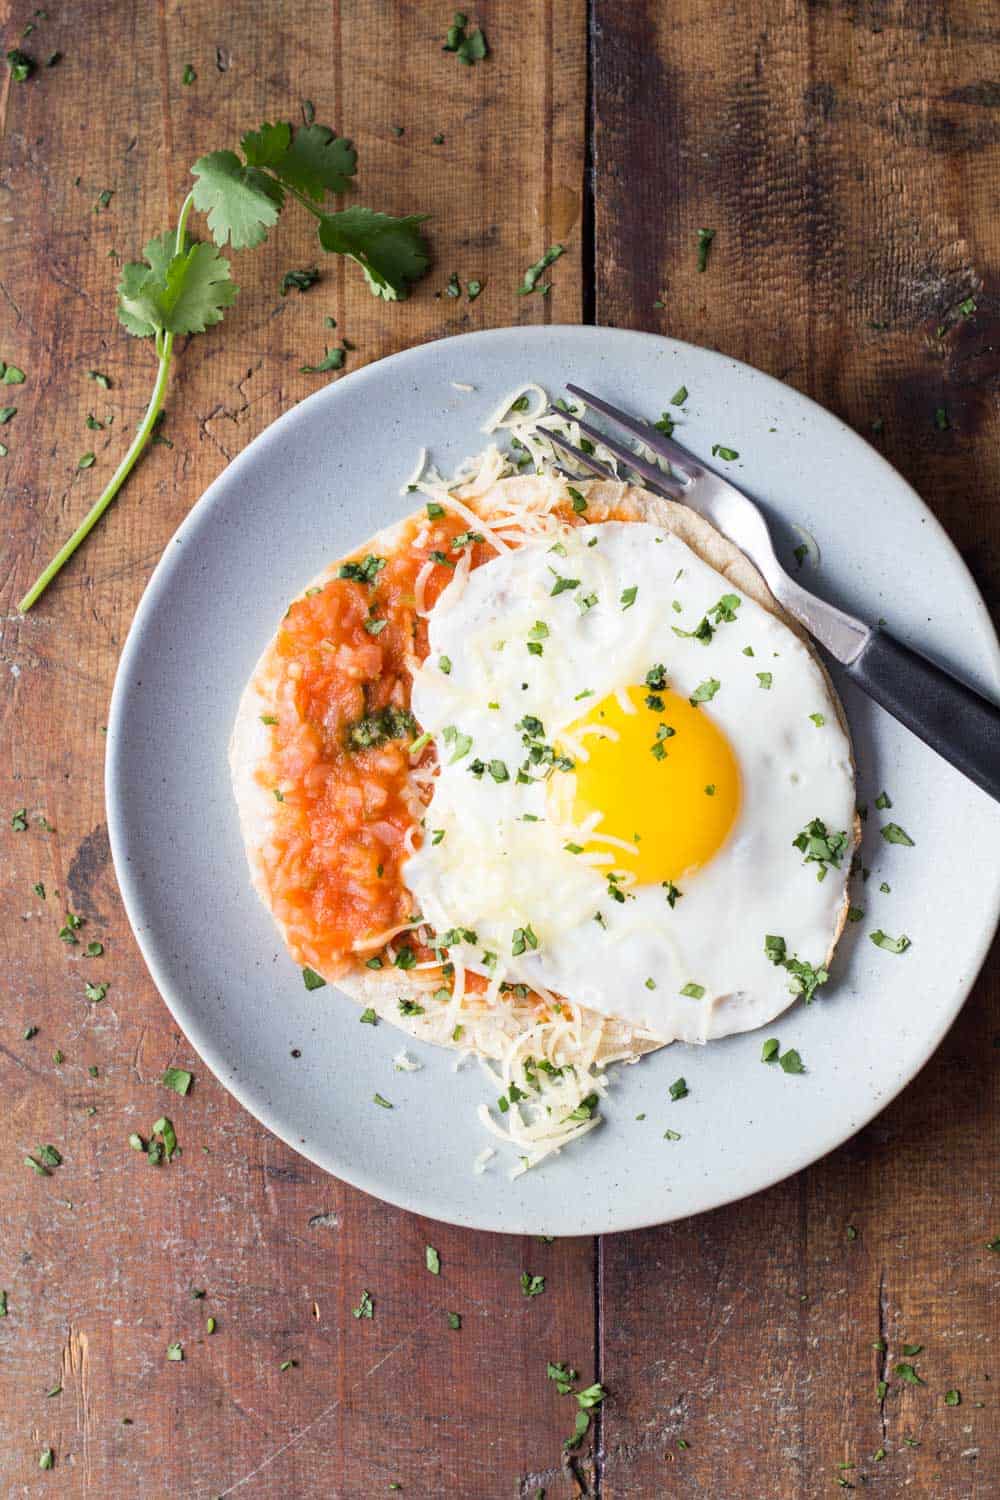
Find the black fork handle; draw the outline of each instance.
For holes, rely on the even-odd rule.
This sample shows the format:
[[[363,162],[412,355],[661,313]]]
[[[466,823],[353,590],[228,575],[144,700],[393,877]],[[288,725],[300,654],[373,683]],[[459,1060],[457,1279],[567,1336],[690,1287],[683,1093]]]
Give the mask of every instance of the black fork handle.
[[[855,682],[872,698],[994,799],[1000,801],[1000,708],[914,650],[904,645],[882,629],[876,629],[857,658],[845,669]]]

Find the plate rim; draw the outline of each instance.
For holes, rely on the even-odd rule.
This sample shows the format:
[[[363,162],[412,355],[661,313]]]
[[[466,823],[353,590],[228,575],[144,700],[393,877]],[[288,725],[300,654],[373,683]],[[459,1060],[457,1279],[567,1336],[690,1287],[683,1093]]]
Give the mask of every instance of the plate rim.
[[[987,655],[994,679],[1000,683],[1000,642],[993,618],[977,583],[954,541],[917,491],[889,460],[839,415],[787,383],[727,353],[649,331],[578,324],[509,325],[476,330],[410,345],[326,384],[279,415],[230,460],[189,509],[166,543],[138,602],[117,664],[108,713],[104,779],[105,805],[113,867],[130,929],[160,997],[204,1064],[244,1110],[292,1150],[329,1175],[400,1209],[435,1219],[416,1191],[388,1191],[360,1163],[328,1165],[327,1153],[276,1122],[274,1106],[253,1096],[253,1084],[224,1076],[229,1064],[157,959],[139,921],[143,900],[129,868],[127,823],[118,795],[127,736],[123,729],[132,659],[140,653],[147,617],[159,601],[183,533],[220,502],[220,494],[254,462],[257,453],[329,401],[336,401],[338,388],[377,379],[384,368],[418,360],[427,350],[505,340],[561,337],[650,342],[684,354],[709,355],[778,390],[837,425],[902,489],[932,536],[935,548],[942,548],[964,574],[985,626]],[[629,1232],[697,1216],[757,1194],[805,1170],[853,1138],[892,1103],[920,1074],[952,1027],[979,976],[1000,925],[1000,871],[992,898],[993,913],[973,945],[969,971],[939,1009],[934,1027],[922,1038],[917,1062],[843,1133],[841,1125],[812,1145],[796,1164],[777,1176],[750,1172],[746,1189],[711,1197],[699,1209],[672,1215],[666,1202],[656,1214],[566,1231],[556,1237]],[[465,1228],[496,1233],[528,1233],[499,1226],[495,1214],[481,1217],[474,1207],[469,1213],[440,1220]]]

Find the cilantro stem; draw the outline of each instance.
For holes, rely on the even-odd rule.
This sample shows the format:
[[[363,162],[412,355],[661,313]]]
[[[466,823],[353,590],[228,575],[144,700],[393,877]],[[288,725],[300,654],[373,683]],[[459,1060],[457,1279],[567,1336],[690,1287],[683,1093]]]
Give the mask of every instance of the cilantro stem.
[[[156,349],[158,360],[157,376],[146,412],[129,448],[105,489],[79,526],[39,576],[18,605],[19,613],[27,613],[81,544],[116,497],[149,442],[165,398],[173,347],[174,334],[162,331],[157,334]],[[183,250],[186,224],[194,202],[193,193],[189,193],[182,204],[178,220],[176,236],[176,254]]]

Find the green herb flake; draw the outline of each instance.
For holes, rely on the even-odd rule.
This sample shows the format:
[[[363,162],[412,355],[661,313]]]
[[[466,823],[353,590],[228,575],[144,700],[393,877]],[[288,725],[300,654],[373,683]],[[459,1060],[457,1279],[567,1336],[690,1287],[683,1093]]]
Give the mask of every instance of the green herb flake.
[[[679,1076],[669,1087],[669,1094],[672,1101],[676,1102],[688,1096],[690,1092],[685,1079]]]
[[[911,945],[911,940],[903,933],[897,938],[893,938],[880,929],[869,934],[870,940],[878,947],[883,950],[897,955],[906,952]]]
[[[167,1346],[166,1355],[167,1361],[174,1362],[182,1362],[184,1359],[184,1354],[183,1345],[179,1342],[173,1342]]]
[[[880,828],[881,836],[886,843],[914,847],[914,841],[898,824],[891,822]]]
[[[362,1319],[373,1320],[374,1314],[374,1303],[372,1295],[366,1288],[361,1293],[358,1306],[351,1310],[354,1318],[360,1320]]]
[[[520,1285],[523,1295],[527,1298],[532,1298],[542,1294],[545,1289],[545,1277],[541,1275],[535,1275],[525,1271],[520,1275]]]
[[[760,687],[765,690],[771,690],[773,679],[772,673],[768,672],[758,672],[756,675]]]
[[[80,456],[77,463],[78,470],[84,470],[93,466],[96,461],[96,457],[94,453],[88,451]]]
[[[682,384],[670,399],[670,404],[676,406],[682,406],[688,398],[688,389]]]
[[[958,1389],[953,1388],[946,1391],[944,1398],[944,1404],[950,1407],[958,1407],[961,1403],[961,1395]]]
[[[52,1447],[45,1447],[42,1452],[39,1459],[39,1468],[43,1470],[50,1470],[54,1467],[55,1457]]]
[[[0,407],[0,425],[8,424],[17,413],[18,408],[10,406]]]
[[[196,80],[198,75],[195,69],[191,63],[187,63],[183,70],[181,81],[184,86],[191,86]]]
[[[11,385],[23,384],[26,379],[25,372],[18,367],[13,365],[6,365],[3,371],[2,379],[4,384]]]
[[[894,1365],[894,1373],[906,1383],[912,1386],[919,1386],[925,1383],[916,1370],[912,1363],[903,1361]]]
[[[163,1085],[182,1096],[186,1096],[190,1089],[193,1079],[192,1073],[184,1069],[168,1066],[162,1078]]]
[[[299,367],[299,373],[323,373],[340,370],[343,366],[345,358],[345,347],[326,348],[323,358],[316,364],[306,364]]]
[[[450,1311],[447,1313],[448,1327],[454,1331],[461,1331],[462,1323],[461,1315],[455,1312]]]
[[[715,696],[721,686],[719,679],[710,678],[700,684],[690,696],[689,703],[693,706],[709,701]]]
[[[428,1244],[425,1248],[425,1264],[427,1271],[436,1276],[440,1275],[441,1267],[439,1252],[433,1247]]]
[[[806,1071],[800,1055],[796,1049],[789,1049],[778,1058],[779,1065],[784,1072],[791,1075],[802,1074]]]
[[[361,1013],[359,1020],[360,1023],[365,1024],[376,1025],[378,1020],[376,1011],[371,1007],[366,1007]]]
[[[320,278],[320,272],[317,266],[290,270],[283,274],[279,289],[280,296],[285,297],[293,289],[303,293],[313,286]]]
[[[26,81],[35,71],[35,62],[30,56],[17,47],[7,51],[6,58],[12,82],[17,83]],[[47,1464],[42,1463],[42,1467],[51,1467],[51,1462]],[[50,1453],[51,1449],[45,1451]]]
[[[462,63],[468,66],[472,66],[485,59],[489,51],[485,36],[479,28],[467,31],[468,19],[462,12],[456,12],[441,50],[455,54]]]
[[[770,1063],[776,1060],[780,1049],[780,1044],[777,1038],[770,1038],[763,1043],[761,1053],[761,1061],[765,1063]]]
[[[710,248],[715,237],[717,230],[710,228],[699,228],[697,246],[697,271],[702,274],[707,270]]]
[[[105,998],[109,987],[108,983],[97,983],[85,982],[85,998],[91,1003],[101,1003]]]
[[[623,612],[634,605],[638,591],[638,586],[630,586],[622,591],[620,598],[621,607]]]
[[[722,444],[714,443],[711,450],[713,456],[717,456],[723,460],[729,462],[737,460],[740,456],[738,451]]]
[[[816,727],[823,727],[825,724],[825,717],[822,713],[816,712],[809,715],[810,719]]]
[[[563,255],[565,247],[560,244],[553,244],[540,259],[525,271],[522,283],[518,290],[518,295],[529,295],[537,289],[539,280],[545,270]]]
[[[389,1110],[393,1109],[393,1105],[379,1093],[375,1093],[373,1097],[373,1102],[380,1106],[381,1108]]]

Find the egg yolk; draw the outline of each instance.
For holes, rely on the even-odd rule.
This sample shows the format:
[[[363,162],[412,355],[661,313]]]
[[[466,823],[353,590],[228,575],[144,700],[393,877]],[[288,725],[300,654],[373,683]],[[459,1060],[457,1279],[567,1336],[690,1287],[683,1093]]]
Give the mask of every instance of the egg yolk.
[[[678,880],[711,860],[728,838],[742,801],[738,763],[730,744],[704,705],[695,706],[669,689],[653,692],[646,686],[624,689],[633,711],[627,713],[613,693],[567,727],[556,751],[574,760],[574,771],[556,771],[549,780],[547,798],[550,815],[566,828],[579,832],[575,842],[586,851],[614,855],[607,868],[630,872],[639,884]],[[603,834],[625,843],[627,848],[601,840]],[[600,819],[588,834],[584,832],[597,814]]]

